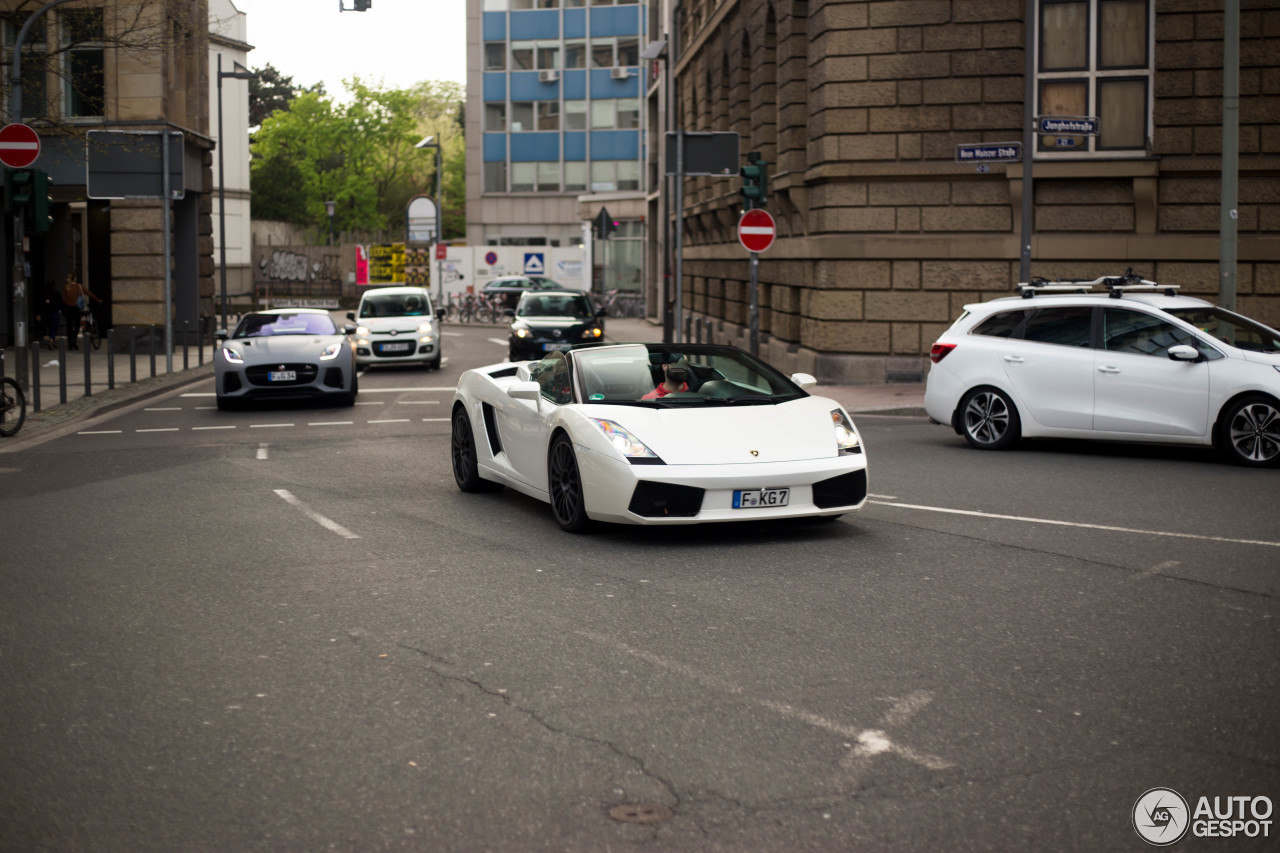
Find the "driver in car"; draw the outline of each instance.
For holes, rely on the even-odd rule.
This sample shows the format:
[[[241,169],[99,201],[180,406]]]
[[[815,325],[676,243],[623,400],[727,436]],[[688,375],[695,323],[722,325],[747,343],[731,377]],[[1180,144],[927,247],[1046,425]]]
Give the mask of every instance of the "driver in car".
[[[642,400],[652,400],[664,397],[671,393],[688,391],[688,366],[677,364],[664,365],[665,378],[654,390],[641,397]]]

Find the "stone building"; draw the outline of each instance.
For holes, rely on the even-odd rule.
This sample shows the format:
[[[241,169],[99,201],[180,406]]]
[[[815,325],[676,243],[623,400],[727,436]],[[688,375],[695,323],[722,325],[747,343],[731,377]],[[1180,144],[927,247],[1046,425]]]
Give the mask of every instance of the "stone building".
[[[744,152],[759,150],[770,164],[768,208],[778,222],[778,240],[759,262],[761,354],[782,367],[812,371],[823,381],[875,382],[924,373],[931,342],[970,302],[1010,294],[1021,276],[1022,162],[958,163],[957,145],[1022,140],[1025,115],[1097,117],[1098,136],[1035,136],[1030,274],[1053,278],[1080,278],[1134,271],[1215,301],[1219,297],[1223,122],[1224,13],[1222,0],[1037,0],[1031,24],[1034,70],[1032,109],[1024,109],[1026,5],[1018,0],[686,0],[678,4],[655,0],[649,10],[649,32],[670,44],[650,71],[648,156],[653,189],[666,166],[658,134],[669,125],[667,96],[684,131],[738,131]],[[1280,11],[1271,0],[1241,0],[1239,52],[1239,137],[1236,308],[1274,326],[1280,324]],[[685,178],[683,304],[718,339],[741,343],[748,320],[748,256],[735,237],[741,179]],[[654,227],[649,231],[651,266],[670,259],[670,238]],[[662,221],[665,194],[650,194],[650,217]]]
[[[181,132],[182,179],[170,204],[170,299],[175,330],[195,329],[201,316],[212,312],[211,164],[208,0],[77,0],[50,8],[34,22],[22,50],[22,115],[15,115],[10,77],[15,41],[26,18],[45,4],[31,0],[0,0],[3,23],[3,107],[6,123],[20,121],[34,128],[41,138],[41,153],[31,168],[46,171],[52,182],[51,223],[46,233],[30,233],[24,258],[32,297],[50,280],[60,286],[73,273],[103,301],[96,309],[104,327],[166,325],[164,201],[144,183],[160,181],[159,170],[134,182],[127,177],[103,198],[106,181],[87,175],[88,149],[99,130],[138,134],[127,139],[153,140],[158,157],[162,132]],[[0,332],[14,341],[13,275],[5,274]],[[2,261],[7,272],[14,267],[13,216],[6,213]]]

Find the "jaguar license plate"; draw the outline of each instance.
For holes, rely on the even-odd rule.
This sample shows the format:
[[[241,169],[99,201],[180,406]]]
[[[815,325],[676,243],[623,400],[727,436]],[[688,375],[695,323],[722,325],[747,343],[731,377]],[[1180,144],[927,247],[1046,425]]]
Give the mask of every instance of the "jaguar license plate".
[[[272,371],[268,372],[267,377],[269,382],[288,382],[297,380],[297,374],[295,370],[286,370],[284,371]]]
[[[412,347],[412,342],[399,342],[397,343],[386,343],[381,346],[381,350],[384,352],[402,352],[410,350]]]
[[[771,489],[743,490],[734,490],[733,495],[733,508],[781,507],[787,505],[789,501],[789,488],[773,488]]]

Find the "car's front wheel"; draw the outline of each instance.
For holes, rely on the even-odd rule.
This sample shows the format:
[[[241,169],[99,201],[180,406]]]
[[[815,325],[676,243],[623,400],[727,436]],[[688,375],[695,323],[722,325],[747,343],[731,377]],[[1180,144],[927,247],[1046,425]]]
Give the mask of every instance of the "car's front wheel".
[[[457,406],[452,419],[451,453],[452,466],[457,486],[461,491],[471,493],[493,491],[501,488],[500,484],[485,480],[479,474],[477,460],[477,451],[474,435],[468,415],[462,406]]]
[[[554,517],[561,529],[573,533],[584,532],[590,525],[590,520],[587,516],[581,478],[572,443],[568,437],[562,433],[553,442],[550,450],[548,465],[550,501]]]
[[[1012,400],[1003,392],[993,388],[980,388],[970,391],[962,400],[960,408],[960,420],[961,432],[972,447],[985,450],[1002,450],[1013,446],[1020,439],[1020,419]]]
[[[1280,465],[1280,404],[1268,397],[1261,395],[1249,395],[1235,402],[1224,413],[1222,424],[1221,447],[1231,461],[1245,466],[1266,467]]]

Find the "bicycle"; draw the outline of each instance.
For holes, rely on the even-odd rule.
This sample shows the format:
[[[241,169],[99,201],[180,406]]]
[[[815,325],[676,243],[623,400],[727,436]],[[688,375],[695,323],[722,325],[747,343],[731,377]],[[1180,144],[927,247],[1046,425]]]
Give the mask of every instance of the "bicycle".
[[[600,307],[608,317],[618,318],[643,316],[643,297],[638,291],[622,291],[615,289],[606,292],[605,297]]]
[[[25,395],[17,381],[4,375],[0,380],[0,436],[8,437],[16,434],[23,424],[26,414],[26,406]],[[0,373],[3,373],[4,350],[0,348]]]
[[[91,310],[87,308],[82,312],[79,333],[79,339],[83,340],[86,334],[88,334],[91,345],[95,350],[99,348],[101,343],[101,334],[96,319]]]

